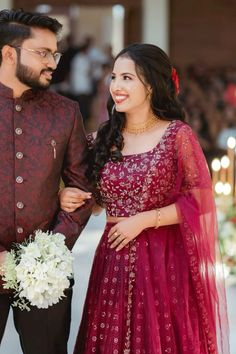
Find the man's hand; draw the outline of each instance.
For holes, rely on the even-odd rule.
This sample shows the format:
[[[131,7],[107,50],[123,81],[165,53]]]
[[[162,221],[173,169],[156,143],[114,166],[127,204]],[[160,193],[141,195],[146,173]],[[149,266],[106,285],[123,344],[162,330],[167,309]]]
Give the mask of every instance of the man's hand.
[[[88,192],[86,192],[77,188],[67,187],[60,191],[59,196],[61,209],[67,212],[72,212],[76,210],[78,208],[85,204],[87,199],[91,199],[92,193]]]

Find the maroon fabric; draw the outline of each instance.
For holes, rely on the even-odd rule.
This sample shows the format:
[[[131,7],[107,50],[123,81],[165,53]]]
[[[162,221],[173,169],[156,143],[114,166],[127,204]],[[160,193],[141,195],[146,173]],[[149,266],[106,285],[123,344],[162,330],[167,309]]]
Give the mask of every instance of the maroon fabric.
[[[90,214],[92,201],[88,201],[84,207],[69,215],[59,210],[58,190],[61,176],[66,186],[75,186],[87,191],[88,184],[84,174],[86,167],[85,159],[87,154],[87,145],[80,112],[77,103],[49,91],[41,91],[27,90],[21,98],[13,99],[12,90],[0,84],[0,160],[1,164],[0,175],[1,204],[0,213],[0,251],[9,250],[14,242],[21,242],[37,229],[45,230],[49,229],[65,233],[67,246],[71,249],[76,239],[87,221]],[[18,202],[23,203],[23,208],[16,207]],[[23,178],[17,180],[19,176]]]
[[[221,271],[221,266],[216,257],[217,243],[215,209],[213,201],[210,177],[202,151],[194,135],[189,127],[180,121],[172,121],[160,141],[152,151],[140,154],[125,156],[121,162],[117,163],[110,161],[103,167],[100,193],[108,214],[114,216],[129,216],[145,210],[149,210],[175,203],[181,220],[181,224],[143,230],[133,242],[119,252],[109,248],[107,237],[111,224],[107,224],[95,255],[81,324],[75,347],[74,354],[87,354],[91,353],[108,354],[144,354],[229,354],[228,337],[228,327],[223,279],[216,277],[216,265]]]

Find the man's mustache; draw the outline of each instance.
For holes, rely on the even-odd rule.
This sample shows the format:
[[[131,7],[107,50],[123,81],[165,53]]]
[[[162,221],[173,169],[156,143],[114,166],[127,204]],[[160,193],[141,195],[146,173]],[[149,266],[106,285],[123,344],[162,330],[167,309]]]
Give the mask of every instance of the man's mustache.
[[[42,75],[44,72],[52,73],[56,70],[49,68],[47,69],[43,69],[41,72]]]

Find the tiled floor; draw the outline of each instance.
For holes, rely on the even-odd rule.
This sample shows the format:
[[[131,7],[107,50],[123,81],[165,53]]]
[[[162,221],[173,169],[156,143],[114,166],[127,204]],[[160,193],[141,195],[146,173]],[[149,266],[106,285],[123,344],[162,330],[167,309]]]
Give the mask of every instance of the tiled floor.
[[[82,235],[81,235],[74,248],[75,260],[75,269],[74,267],[76,282],[74,292],[72,308],[72,319],[70,339],[69,338],[68,354],[72,353],[74,343],[81,315],[83,303],[85,295],[93,254],[105,223],[104,215],[97,217],[92,217]],[[19,344],[19,341],[14,329],[12,321],[12,316],[10,316],[4,338],[0,350],[0,354],[22,354]],[[236,354],[236,286],[231,286],[227,288],[227,292],[229,311],[231,334],[230,341],[231,339],[231,354]]]

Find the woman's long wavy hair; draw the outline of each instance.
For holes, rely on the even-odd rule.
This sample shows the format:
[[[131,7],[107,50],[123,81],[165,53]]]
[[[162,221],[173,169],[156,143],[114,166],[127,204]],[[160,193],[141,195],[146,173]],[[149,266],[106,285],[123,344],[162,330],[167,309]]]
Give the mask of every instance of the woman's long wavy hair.
[[[170,121],[176,119],[184,120],[184,112],[178,100],[174,83],[172,79],[172,66],[168,57],[164,51],[155,45],[149,44],[132,44],[125,48],[116,56],[115,61],[120,57],[127,57],[134,61],[137,74],[144,85],[151,88],[150,101],[151,109],[154,115],[164,120]],[[122,160],[122,151],[124,144],[122,132],[125,126],[125,113],[116,111],[114,102],[110,94],[107,105],[109,120],[105,122],[99,127],[93,149],[92,148],[89,167],[87,172],[88,178],[96,184],[99,182],[101,169],[110,158],[115,162]]]

